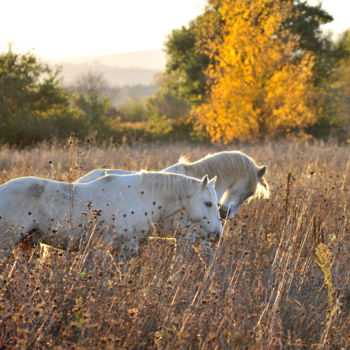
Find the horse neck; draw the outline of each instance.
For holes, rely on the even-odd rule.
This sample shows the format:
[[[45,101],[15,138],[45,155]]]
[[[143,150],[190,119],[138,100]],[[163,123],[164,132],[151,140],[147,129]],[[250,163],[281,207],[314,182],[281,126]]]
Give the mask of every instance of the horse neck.
[[[179,200],[171,201],[164,200],[161,206],[159,219],[161,220],[166,219],[174,215],[180,211],[181,210],[186,208],[186,200]]]
[[[224,174],[222,173],[218,173],[217,168],[214,164],[209,165],[209,163],[204,160],[199,162],[186,164],[184,170],[184,174],[200,179],[207,174],[211,178],[218,176],[215,184],[215,190],[219,201],[227,189],[232,183],[232,177],[228,172]]]
[[[171,174],[167,175],[159,173],[155,173],[153,178],[147,178],[151,181],[144,180],[145,185],[148,181],[151,188],[152,199],[154,197],[158,207],[161,207],[161,211],[163,216],[169,216],[178,211],[186,206],[188,199],[194,191],[192,187],[197,185],[197,181],[195,179],[191,179],[177,175]]]
[[[163,169],[162,172],[172,173],[181,174],[189,176],[193,176],[190,174],[186,173],[185,166],[183,163],[179,163],[168,167],[168,168]]]

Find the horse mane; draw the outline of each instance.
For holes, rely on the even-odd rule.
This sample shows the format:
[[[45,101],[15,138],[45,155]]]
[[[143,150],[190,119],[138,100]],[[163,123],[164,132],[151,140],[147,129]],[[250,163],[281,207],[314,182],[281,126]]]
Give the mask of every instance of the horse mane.
[[[267,183],[264,178],[257,182],[257,173],[259,168],[254,161],[254,160],[245,154],[239,151],[225,151],[207,155],[203,158],[194,162],[189,162],[186,157],[182,156],[180,158],[178,164],[182,164],[194,177],[200,177],[200,174],[208,174],[210,178],[217,176],[219,181],[229,176],[233,178],[248,177],[251,188],[255,190],[255,194],[254,197],[261,197],[268,198],[269,194],[269,188]]]
[[[167,199],[171,201],[179,200],[190,197],[194,194],[198,187],[200,180],[187,176],[180,174],[161,172],[155,172],[142,170],[138,173],[141,177],[141,183],[148,186],[150,190],[154,193],[166,193]],[[197,187],[194,185],[197,184]]]
[[[183,155],[181,155],[178,161],[178,164],[188,164],[190,163],[188,159],[189,158]]]

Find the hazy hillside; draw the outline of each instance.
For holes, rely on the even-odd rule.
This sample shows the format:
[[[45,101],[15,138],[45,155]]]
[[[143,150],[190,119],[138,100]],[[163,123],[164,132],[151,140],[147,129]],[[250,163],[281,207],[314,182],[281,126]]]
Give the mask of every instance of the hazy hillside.
[[[137,52],[99,56],[73,57],[66,57],[50,59],[45,61],[52,66],[60,66],[65,80],[65,84],[70,85],[76,78],[76,77],[89,71],[102,74],[108,83],[112,86],[134,85],[138,84],[149,85],[154,83],[153,76],[157,73],[163,70],[166,60],[165,53],[160,50],[154,50],[156,51]]]

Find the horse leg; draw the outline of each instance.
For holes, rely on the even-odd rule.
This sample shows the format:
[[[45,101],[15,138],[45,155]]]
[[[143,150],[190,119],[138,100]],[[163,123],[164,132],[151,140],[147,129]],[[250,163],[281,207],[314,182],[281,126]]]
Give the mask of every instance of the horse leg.
[[[132,237],[132,238],[123,243],[120,248],[118,254],[118,259],[120,262],[125,263],[130,259],[137,256],[138,252],[139,241],[136,237]]]
[[[84,271],[92,271],[96,269],[97,268],[103,270],[107,270],[112,258],[113,260],[113,256],[109,253],[107,248],[103,248],[98,247],[91,249],[90,249],[86,251],[82,254],[79,254],[80,261],[78,267],[79,270]]]
[[[202,239],[199,245],[199,246],[201,250],[204,254],[205,255],[209,257],[210,261],[211,261],[214,255],[214,251],[210,242],[203,240]]]
[[[10,283],[10,279],[17,263],[27,262],[33,254],[33,250],[32,248],[26,239],[26,236],[23,232],[17,231],[13,228],[9,229],[4,229],[3,226],[0,230],[0,278],[6,281],[6,284]]]
[[[0,228],[1,232],[0,233],[0,261],[5,261],[11,254],[16,247],[24,240],[26,235],[24,230],[21,232],[17,230],[14,228],[7,228],[9,229]]]

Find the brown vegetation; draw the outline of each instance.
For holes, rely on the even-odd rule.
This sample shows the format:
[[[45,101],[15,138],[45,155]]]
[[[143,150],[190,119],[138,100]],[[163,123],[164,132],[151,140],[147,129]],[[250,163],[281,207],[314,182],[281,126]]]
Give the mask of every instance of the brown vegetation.
[[[139,257],[133,259],[123,274],[108,253],[101,258],[106,261],[88,261],[84,252],[74,255],[49,249],[39,257],[39,248],[29,255],[23,250],[1,267],[0,314],[0,349],[53,348],[116,349],[121,347],[133,349],[158,349],[307,348],[350,348],[350,277],[349,273],[350,217],[349,185],[350,166],[349,147],[326,144],[299,145],[286,142],[275,144],[263,144],[239,147],[242,151],[254,158],[258,164],[268,164],[267,179],[270,185],[271,195],[269,200],[255,199],[243,205],[236,217],[225,225],[223,238],[216,248],[213,262],[207,265],[192,248],[186,247],[176,252],[174,241],[155,239],[145,244]],[[77,146],[71,140],[65,148],[44,145],[28,150],[0,148],[0,183],[24,175],[41,176],[59,180],[72,181],[94,168],[103,167],[131,169],[160,169],[176,162],[181,154],[197,159],[208,153],[229,148],[209,146],[177,145],[147,145],[97,148],[93,145]]]

